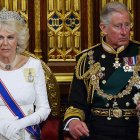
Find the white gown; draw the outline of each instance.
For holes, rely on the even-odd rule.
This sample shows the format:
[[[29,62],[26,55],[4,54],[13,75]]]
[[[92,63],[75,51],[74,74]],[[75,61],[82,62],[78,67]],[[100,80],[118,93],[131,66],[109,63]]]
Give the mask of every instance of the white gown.
[[[32,119],[31,120],[31,125],[39,124],[41,122],[47,119],[48,116],[50,112],[50,107],[48,101],[47,93],[46,89],[46,85],[44,76],[44,72],[42,68],[41,62],[37,59],[32,58],[30,57],[27,63],[23,66],[20,68],[16,70],[8,71],[0,70],[0,78],[5,85],[12,96],[21,108],[25,115],[29,116],[30,115]],[[14,119],[15,117],[7,107],[1,98],[0,99],[0,120],[5,119]],[[23,140],[30,140],[34,139],[25,129],[23,131],[22,129],[22,134]],[[4,140],[5,139],[1,134],[1,136],[0,140]],[[35,113],[34,110],[34,105],[36,108]]]

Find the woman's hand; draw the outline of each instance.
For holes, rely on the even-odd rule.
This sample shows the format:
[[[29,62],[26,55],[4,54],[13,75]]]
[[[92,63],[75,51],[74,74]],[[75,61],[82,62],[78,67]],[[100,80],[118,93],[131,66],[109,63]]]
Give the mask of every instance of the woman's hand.
[[[6,127],[7,128],[6,133],[7,134],[5,134],[8,139],[11,140],[16,140],[20,139],[19,131],[21,130],[20,125],[18,121],[19,120],[14,120],[16,121],[12,121],[9,125],[8,123]]]
[[[18,132],[16,130],[16,133],[11,134],[11,131],[9,135],[10,126],[14,123],[12,122],[15,122],[15,120],[10,120],[12,119],[8,120],[1,120],[0,123],[0,134],[7,138],[7,139],[12,140],[19,140],[20,139],[19,132],[18,134],[19,130]]]
[[[89,136],[89,131],[85,123],[79,120],[71,120],[68,126],[70,134],[72,135],[74,139],[77,139],[83,136]]]

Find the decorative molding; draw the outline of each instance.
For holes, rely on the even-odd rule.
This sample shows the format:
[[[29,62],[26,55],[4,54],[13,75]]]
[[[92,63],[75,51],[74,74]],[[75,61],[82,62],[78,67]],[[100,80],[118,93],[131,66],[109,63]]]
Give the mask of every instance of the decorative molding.
[[[35,0],[35,4],[33,5],[35,5],[34,10],[35,8],[35,50],[34,51],[35,55],[39,57],[40,58],[42,58],[41,52],[42,53],[40,41],[40,1],[39,0]]]
[[[54,73],[54,74],[56,78],[57,82],[71,82],[73,77],[73,73]]]
[[[88,48],[92,46],[93,44],[93,31],[94,33],[93,24],[93,18],[92,14],[94,9],[93,8],[93,0],[89,0],[86,2],[88,2],[87,6],[88,4]]]

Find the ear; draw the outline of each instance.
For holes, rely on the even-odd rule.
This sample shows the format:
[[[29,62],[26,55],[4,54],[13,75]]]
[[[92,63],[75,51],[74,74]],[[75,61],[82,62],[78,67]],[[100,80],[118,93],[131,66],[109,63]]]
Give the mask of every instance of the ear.
[[[107,25],[105,25],[105,24],[101,22],[99,26],[101,30],[101,32],[105,35],[107,35]]]

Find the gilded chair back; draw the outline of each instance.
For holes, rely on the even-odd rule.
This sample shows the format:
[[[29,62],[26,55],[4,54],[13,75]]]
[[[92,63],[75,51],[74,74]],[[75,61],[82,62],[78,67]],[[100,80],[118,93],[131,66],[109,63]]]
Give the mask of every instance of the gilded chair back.
[[[46,81],[47,90],[48,94],[48,99],[50,104],[51,110],[51,115],[54,116],[60,116],[60,93],[59,86],[54,75],[50,69],[44,61],[43,61],[32,53],[31,53],[27,51],[26,50],[23,54],[23,55],[31,57],[38,59],[40,59],[42,64],[43,69],[44,69]]]

